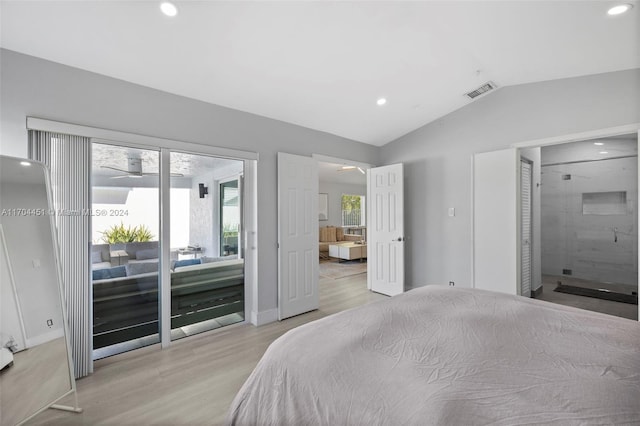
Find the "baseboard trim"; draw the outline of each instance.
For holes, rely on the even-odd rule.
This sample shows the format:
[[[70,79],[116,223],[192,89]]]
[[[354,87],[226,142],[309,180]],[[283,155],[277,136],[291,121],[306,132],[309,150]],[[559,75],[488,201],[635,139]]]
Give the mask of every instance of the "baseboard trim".
[[[270,310],[262,311],[258,312],[252,311],[251,316],[251,323],[256,326],[260,326],[266,324],[277,321],[278,319],[278,309],[272,309]]]
[[[543,287],[541,284],[541,286],[531,292],[531,297],[536,298],[538,298],[543,292]]]
[[[64,336],[64,329],[60,328],[42,334],[31,338],[26,339],[25,343],[27,348],[28,348],[49,342],[50,341]]]

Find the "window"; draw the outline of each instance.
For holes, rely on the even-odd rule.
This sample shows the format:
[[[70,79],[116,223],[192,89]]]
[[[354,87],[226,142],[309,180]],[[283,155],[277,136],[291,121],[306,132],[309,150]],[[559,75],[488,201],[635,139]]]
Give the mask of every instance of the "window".
[[[238,254],[238,237],[240,225],[240,210],[239,203],[238,180],[225,182],[220,184],[220,198],[221,236],[222,234],[220,252],[222,256]]]
[[[364,226],[366,225],[365,196],[359,195],[351,195],[343,194],[342,197],[341,205],[342,227],[353,227]]]

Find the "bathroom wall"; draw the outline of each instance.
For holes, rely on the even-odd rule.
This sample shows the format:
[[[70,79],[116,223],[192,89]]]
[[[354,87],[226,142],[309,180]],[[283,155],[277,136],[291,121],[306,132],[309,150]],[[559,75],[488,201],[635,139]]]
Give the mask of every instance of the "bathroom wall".
[[[637,286],[638,263],[637,204],[637,156],[569,162],[569,158],[577,158],[559,150],[557,155],[549,155],[549,148],[542,148],[541,205],[542,257],[542,273],[552,275],[569,275],[573,277],[602,282],[610,282]],[[588,194],[609,192],[617,194],[594,196]]]

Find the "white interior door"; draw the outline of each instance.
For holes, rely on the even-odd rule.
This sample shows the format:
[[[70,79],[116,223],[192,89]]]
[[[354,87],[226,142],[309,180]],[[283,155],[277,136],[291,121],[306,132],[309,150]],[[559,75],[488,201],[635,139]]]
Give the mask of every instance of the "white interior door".
[[[2,225],[0,225],[0,325],[0,346],[5,346],[11,339],[17,350],[21,350],[26,349],[26,341],[20,306],[17,296],[11,267],[3,232]]]
[[[532,163],[525,159],[521,159],[520,164],[520,168],[521,182],[520,186],[521,210],[521,290],[520,295],[527,297],[531,297],[532,277],[532,261],[533,251],[532,242],[533,238],[532,231],[532,175],[533,171]]]
[[[278,278],[278,314],[280,320],[319,308],[318,279],[319,258],[318,233],[318,173],[316,159],[283,153],[278,153],[278,255],[279,259]]]
[[[368,287],[373,291],[391,296],[404,292],[404,216],[403,163],[369,169],[367,175],[368,182],[367,189],[367,195],[369,206],[369,217],[367,233],[368,261],[367,269]]]
[[[518,206],[517,199],[519,180],[519,162],[518,151],[514,148],[504,150],[475,154],[473,166],[474,240],[473,248],[474,258],[473,278],[475,288],[483,289],[512,294],[520,294],[520,278],[519,274],[520,248],[518,225]]]

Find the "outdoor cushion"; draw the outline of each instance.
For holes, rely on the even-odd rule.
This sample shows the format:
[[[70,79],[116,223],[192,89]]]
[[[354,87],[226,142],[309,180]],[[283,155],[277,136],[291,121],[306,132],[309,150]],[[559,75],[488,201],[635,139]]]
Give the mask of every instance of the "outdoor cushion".
[[[111,268],[99,269],[92,271],[93,280],[100,280],[114,278],[123,277],[127,276],[126,269],[124,265],[123,266],[119,266]]]
[[[131,262],[126,265],[127,275],[128,276],[136,275],[154,272],[158,272],[158,262],[151,262],[131,263]]]
[[[136,259],[139,260],[155,259],[158,258],[158,249],[146,249],[144,250],[140,250],[136,252]]]
[[[182,260],[178,260],[174,262],[173,269],[174,269],[185,266],[188,266],[198,264],[202,264],[201,259],[186,259]]]

